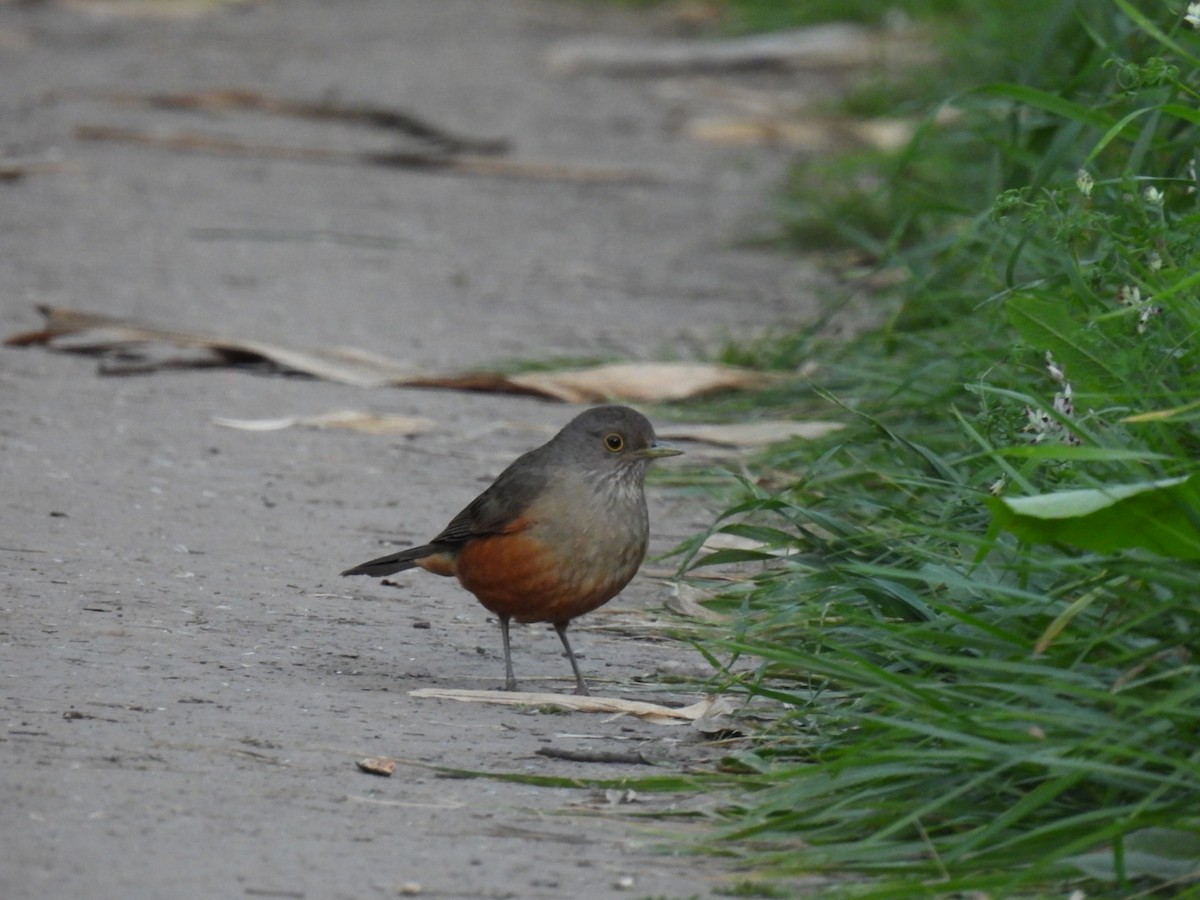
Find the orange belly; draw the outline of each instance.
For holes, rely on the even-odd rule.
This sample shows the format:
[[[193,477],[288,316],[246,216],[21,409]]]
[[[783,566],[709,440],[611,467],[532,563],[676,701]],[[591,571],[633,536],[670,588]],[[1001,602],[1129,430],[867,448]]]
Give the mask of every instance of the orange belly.
[[[644,551],[636,547],[614,559],[598,560],[565,557],[524,531],[472,539],[462,546],[454,561],[454,572],[464,587],[492,612],[510,616],[520,622],[548,622],[563,624],[600,606],[620,592],[636,572]]]

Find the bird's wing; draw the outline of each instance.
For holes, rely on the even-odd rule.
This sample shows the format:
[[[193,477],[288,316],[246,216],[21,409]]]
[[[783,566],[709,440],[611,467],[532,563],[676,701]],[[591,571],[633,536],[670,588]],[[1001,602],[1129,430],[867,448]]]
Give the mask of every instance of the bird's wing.
[[[458,514],[451,521],[430,543],[435,544],[452,544],[461,543],[475,537],[513,532],[531,524],[524,516],[536,499],[542,494],[550,480],[550,472],[542,463],[538,449],[519,457],[482,493]]]

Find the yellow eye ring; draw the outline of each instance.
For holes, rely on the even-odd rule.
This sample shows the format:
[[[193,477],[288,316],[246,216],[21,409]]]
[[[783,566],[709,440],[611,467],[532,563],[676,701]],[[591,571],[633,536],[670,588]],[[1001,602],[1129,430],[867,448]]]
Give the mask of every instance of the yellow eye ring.
[[[624,439],[619,433],[610,433],[605,437],[604,442],[607,449],[612,452],[620,452],[624,446]]]

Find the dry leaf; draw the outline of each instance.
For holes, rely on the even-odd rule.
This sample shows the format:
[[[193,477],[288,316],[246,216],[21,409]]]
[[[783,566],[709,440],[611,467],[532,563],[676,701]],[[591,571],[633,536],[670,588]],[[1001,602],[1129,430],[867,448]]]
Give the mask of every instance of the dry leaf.
[[[677,400],[724,391],[746,389],[763,386],[769,380],[764,374],[744,369],[714,364],[673,363],[616,363],[586,368],[526,373],[510,377],[512,383],[572,403],[601,402],[616,399],[631,401],[654,402]]]
[[[644,39],[592,37],[562,41],[552,47],[545,58],[551,70],[571,74],[594,72],[623,75],[791,68],[842,68],[867,63],[878,50],[870,32],[859,26],[842,23],[833,23],[815,27],[726,39]]]
[[[69,167],[66,163],[52,160],[13,159],[0,159],[0,182],[14,182],[19,181],[31,175],[56,173],[68,171]]]
[[[267,342],[240,339],[205,333],[160,328],[117,317],[47,306],[37,306],[46,320],[44,329],[10,336],[4,343],[15,346],[44,345],[52,349],[70,352],[96,353],[127,349],[146,344],[166,344],[181,348],[205,350],[232,365],[246,360],[267,361],[283,369],[307,374],[330,381],[364,387],[378,387],[396,383],[412,372],[411,367],[359,349],[305,350]]]
[[[754,116],[719,116],[699,118],[688,123],[687,132],[691,138],[712,143],[747,145],[760,144],[775,144],[817,152],[864,146],[890,152],[904,147],[910,142],[917,128],[914,123],[896,119],[853,120],[791,116],[758,115]]]
[[[577,165],[551,161],[503,159],[485,155],[448,153],[440,149],[376,151],[248,141],[202,132],[182,131],[167,133],[159,131],[103,125],[80,124],[74,128],[74,136],[79,140],[123,143],[177,152],[236,158],[283,160],[318,164],[359,165],[419,172],[540,181],[592,184],[656,184],[669,182],[671,177],[641,170]]]
[[[328,413],[308,416],[293,416],[265,419],[242,419],[214,417],[212,422],[220,426],[249,431],[275,431],[297,426],[324,429],[336,428],[381,435],[412,435],[428,432],[440,426],[434,420],[422,417],[395,415],[383,415],[354,410],[343,410]]]
[[[578,403],[617,400],[648,402],[674,400],[725,390],[745,389],[765,384],[767,375],[726,366],[691,363],[618,363],[587,368],[508,375],[490,372],[444,375],[418,374],[403,363],[357,348],[304,349],[268,342],[150,326],[122,318],[48,306],[37,307],[46,319],[43,329],[11,335],[4,343],[13,346],[43,345],[59,351],[95,353],[122,351],[145,345],[162,344],[211,354],[209,365],[219,361],[229,365],[266,361],[282,369],[359,387],[420,387],[521,394]]]
[[[101,17],[114,17],[144,19],[189,19],[201,17],[228,7],[246,4],[252,0],[56,0],[61,6]]]
[[[720,550],[745,550],[757,552],[767,555],[781,557],[792,556],[796,551],[787,548],[775,547],[762,542],[741,536],[720,532],[709,535],[700,547],[700,552],[714,552]]]
[[[805,28],[724,39],[644,39],[593,37],[565,40],[553,45],[545,58],[550,69],[567,74],[598,72],[611,75],[661,75],[704,72],[715,73],[758,69],[839,71],[859,67],[900,66],[933,62],[933,43],[917,29],[873,31],[854,24],[833,22]]]
[[[717,595],[713,592],[705,591],[684,582],[675,583],[671,596],[663,603],[667,609],[679,615],[700,621],[714,623],[725,622],[729,620],[729,616],[710,609],[702,605],[703,600],[711,599]]]
[[[394,107],[346,104],[328,100],[314,101],[273,96],[250,88],[215,88],[175,93],[146,93],[96,89],[92,88],[55,92],[56,97],[106,100],[124,106],[144,106],[149,108],[217,114],[236,111],[302,118],[319,122],[339,122],[392,131],[436,147],[447,153],[471,153],[485,155],[507,153],[511,142],[504,138],[479,138],[454,134],[414,113]],[[164,0],[154,0],[160,6]]]
[[[842,423],[826,421],[796,421],[773,420],[728,424],[689,424],[667,425],[657,429],[658,436],[667,440],[698,441],[722,446],[739,447],[761,446],[794,438],[817,439],[846,427]]]
[[[706,713],[691,723],[691,727],[707,737],[731,737],[742,733],[736,723],[733,714],[740,706],[730,698],[720,698],[720,703],[714,703]]]
[[[368,757],[357,761],[357,767],[362,771],[366,773],[386,777],[391,776],[395,771],[397,767],[397,762],[392,759],[384,757]]]
[[[735,698],[717,695],[708,698],[710,702],[702,712],[694,721],[723,718],[731,715],[744,704]]]
[[[410,696],[415,697],[526,706],[553,706],[581,712],[629,714],[654,724],[684,724],[697,720],[725,702],[718,696],[707,697],[686,707],[677,708],[641,701],[539,692],[523,692],[428,688],[409,691]]]

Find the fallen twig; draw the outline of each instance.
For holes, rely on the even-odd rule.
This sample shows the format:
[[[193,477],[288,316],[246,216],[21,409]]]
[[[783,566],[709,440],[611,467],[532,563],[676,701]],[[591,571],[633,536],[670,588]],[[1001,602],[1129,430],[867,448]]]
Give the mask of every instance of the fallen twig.
[[[329,102],[316,102],[273,97],[250,89],[230,88],[177,93],[135,93],[119,91],[86,89],[64,93],[68,96],[96,97],[124,106],[144,106],[157,109],[192,111],[208,113],[251,111],[321,121],[335,121],[402,133],[434,145],[444,152],[486,155],[504,154],[510,150],[511,142],[506,138],[479,138],[455,134],[414,114],[401,110],[369,105],[345,105]]]
[[[79,140],[125,143],[183,152],[232,157],[274,159],[302,162],[365,165],[467,175],[543,181],[607,184],[653,184],[665,182],[660,176],[634,170],[580,166],[557,163],[502,159],[473,155],[456,155],[443,152],[399,151],[387,152],[346,150],[254,143],[191,132],[160,133],[138,129],[86,124],[75,127],[75,135]]]
[[[0,182],[16,182],[32,175],[56,173],[64,171],[68,168],[65,163],[48,160],[10,160],[0,160]]]
[[[626,752],[604,751],[584,751],[572,750],[550,747],[543,747],[535,751],[536,755],[575,762],[611,764],[624,764],[653,765],[652,761],[648,759],[639,751]]]

